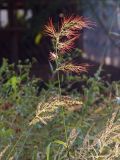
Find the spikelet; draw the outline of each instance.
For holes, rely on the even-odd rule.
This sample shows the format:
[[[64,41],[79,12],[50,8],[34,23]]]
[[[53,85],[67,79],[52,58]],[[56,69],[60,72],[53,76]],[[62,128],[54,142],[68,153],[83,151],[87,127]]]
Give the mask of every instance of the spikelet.
[[[37,122],[41,122],[42,124],[47,125],[47,122],[52,120],[57,114],[59,108],[62,107],[66,107],[64,108],[70,111],[79,110],[81,108],[82,102],[74,99],[68,96],[61,96],[60,99],[57,95],[56,97],[49,98],[47,102],[41,103],[38,104],[35,117],[33,119],[29,124],[29,125],[33,125],[37,123]]]
[[[44,30],[45,34],[49,36],[54,39],[56,44],[57,50],[59,54],[63,54],[69,51],[74,48],[74,44],[76,40],[77,39],[78,39],[80,34],[79,33],[80,30],[84,28],[90,28],[91,25],[93,25],[91,22],[86,19],[82,18],[84,17],[76,16],[72,16],[74,15],[66,17],[65,16],[62,20],[61,18],[61,25],[57,27],[60,29],[56,30],[55,28],[53,24],[53,23],[52,19],[49,19],[49,21],[47,25],[45,25],[45,29]]]
[[[60,70],[66,72],[73,72],[78,74],[79,73],[83,72],[87,72],[88,68],[88,65],[87,64],[75,65],[71,63],[67,63],[69,64],[64,64],[60,66],[57,70]]]
[[[75,160],[90,159],[99,160],[97,159],[106,160],[115,160],[120,159],[120,130],[119,117],[117,117],[117,113],[118,113],[119,116],[119,111],[117,112],[116,111],[112,114],[112,118],[109,120],[108,121],[105,128],[99,133],[95,136],[93,142],[91,143],[90,137],[88,133],[83,142],[83,146],[76,150],[75,155],[76,153]]]
[[[70,111],[80,110],[82,107],[83,102],[75,99],[69,96],[61,96],[61,101],[65,104],[63,105],[65,108],[66,109]]]
[[[71,15],[73,16],[64,17],[62,21],[62,24],[60,30],[61,36],[62,36],[66,35],[69,39],[71,36],[77,35],[79,30],[83,29],[84,28],[90,28],[90,27],[92,23],[86,19],[82,17],[78,16],[75,16]]]
[[[68,138],[67,142],[69,149],[71,148],[79,134],[79,133],[76,128],[73,128],[70,133]]]
[[[51,98],[47,101],[49,102],[40,103],[38,104],[35,117],[34,118],[29,124],[30,125],[37,124],[35,123],[40,122],[45,125],[46,125],[48,121],[50,121],[55,115],[55,111],[57,110],[58,106],[62,105],[61,104],[57,99]]]
[[[74,43],[77,38],[78,40],[78,35],[77,35],[73,37],[64,41],[58,43],[58,49],[60,52],[60,54],[65,54],[63,53],[70,52],[74,47]]]
[[[120,124],[116,123],[114,123],[117,113],[118,112],[114,112],[112,115],[112,118],[107,122],[106,127],[103,131],[103,132],[99,134],[97,138],[94,142],[95,144],[95,142],[99,144],[100,148],[100,153],[101,153],[104,147],[109,145],[113,143],[118,141],[120,146]]]
[[[57,34],[56,30],[54,26],[51,18],[50,17],[48,24],[46,25],[45,26],[44,32],[48,35],[53,38],[56,38]]]
[[[50,52],[49,59],[50,61],[54,61],[58,59],[58,57],[56,53],[52,52]]]
[[[1,152],[0,150],[0,160],[1,160],[6,152],[10,146],[11,145],[7,145]]]

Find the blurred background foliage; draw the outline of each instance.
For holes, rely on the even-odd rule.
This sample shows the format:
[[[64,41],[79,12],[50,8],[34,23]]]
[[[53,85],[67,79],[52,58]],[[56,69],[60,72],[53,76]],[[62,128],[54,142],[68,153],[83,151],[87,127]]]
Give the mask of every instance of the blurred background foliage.
[[[1,59],[4,57],[8,58],[9,60],[13,62],[18,61],[18,59],[24,59],[28,58],[31,59],[31,57],[36,57],[38,61],[45,63],[47,62],[47,59],[49,51],[49,42],[48,38],[44,37],[43,36],[43,32],[44,26],[47,22],[49,18],[49,17],[53,17],[55,23],[56,22],[57,22],[61,16],[64,16],[64,14],[68,14],[75,13],[76,11],[76,5],[77,1],[65,1],[61,0],[51,1],[43,0],[45,1],[33,0],[29,0],[24,1],[16,0],[2,0],[4,1],[0,1],[0,17],[2,17],[2,14],[8,14],[8,23],[4,24],[3,23],[5,17],[1,18],[1,22],[0,26],[2,39],[0,40],[1,46],[0,48],[1,52]],[[8,13],[3,13],[4,11]],[[4,30],[4,35],[3,32],[3,28]],[[12,33],[12,38],[11,36]]]
[[[49,17],[52,17],[54,19],[54,23],[57,23],[59,19],[65,15],[69,15],[73,14],[83,16],[89,18],[95,22],[97,27],[94,28],[94,33],[90,31],[91,34],[88,33],[84,36],[87,36],[87,41],[88,42],[84,41],[82,34],[79,41],[77,47],[84,50],[84,47],[87,46],[88,50],[85,52],[88,52],[88,56],[90,59],[91,54],[97,59],[100,59],[100,56],[104,54],[107,55],[106,53],[102,53],[110,49],[110,45],[109,47],[106,42],[104,45],[105,49],[102,50],[100,45],[97,45],[97,42],[94,42],[96,38],[96,32],[101,33],[101,29],[102,31],[103,37],[107,35],[107,37],[114,46],[115,43],[115,47],[114,52],[118,46],[118,40],[112,38],[109,32],[117,32],[117,25],[108,17],[109,13],[111,15],[118,14],[113,17],[115,20],[119,14],[119,0],[114,1],[112,0],[102,0],[98,1],[94,0],[88,1],[90,0],[71,0],[67,1],[61,0],[52,1],[42,0],[41,1],[37,0],[24,0],[26,1],[20,0],[0,0],[0,36],[1,34],[0,43],[0,53],[1,51],[0,59],[1,63],[3,57],[9,58],[10,62],[16,62],[20,59],[25,60],[23,59],[35,57],[39,63],[48,64],[48,57],[50,46],[49,38],[45,37],[43,34],[44,25],[48,22]],[[8,13],[3,13],[8,15],[8,22],[5,22],[5,18],[2,13],[3,11]],[[89,44],[91,47],[89,54]],[[107,19],[104,23],[103,18]],[[100,41],[105,41],[100,38]],[[111,56],[111,51],[108,55]],[[108,10],[108,14],[106,11],[104,10]],[[113,23],[110,26],[109,23]],[[117,35],[112,35],[113,36],[119,36]],[[96,53],[94,55],[91,51],[92,52]],[[92,38],[93,44],[91,41]],[[113,29],[112,31],[112,27],[114,27]],[[102,52],[101,54],[98,52]],[[118,55],[117,53],[114,54]],[[95,49],[96,46],[96,51]]]

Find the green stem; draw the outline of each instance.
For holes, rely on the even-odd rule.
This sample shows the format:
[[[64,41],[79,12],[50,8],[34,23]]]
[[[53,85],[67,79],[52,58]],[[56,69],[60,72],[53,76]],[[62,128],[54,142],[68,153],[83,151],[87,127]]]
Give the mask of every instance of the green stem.
[[[68,140],[67,135],[67,129],[65,119],[64,107],[62,105],[62,111],[63,123],[64,127],[65,137],[66,142],[67,142],[67,138]],[[61,88],[60,75],[58,70],[57,74],[58,82],[58,89],[59,93],[58,91],[59,97],[59,101],[61,98]],[[58,55],[58,48],[59,40],[59,36],[56,40],[56,44],[55,49],[57,57]],[[59,66],[58,59],[56,59],[56,70],[57,70]]]

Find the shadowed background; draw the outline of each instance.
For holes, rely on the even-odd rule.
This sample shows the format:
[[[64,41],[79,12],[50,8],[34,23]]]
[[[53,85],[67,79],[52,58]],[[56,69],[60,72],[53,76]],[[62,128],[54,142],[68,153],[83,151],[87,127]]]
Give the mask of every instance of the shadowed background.
[[[105,73],[112,74],[112,80],[120,80],[120,49],[119,45],[120,21],[120,2],[112,0],[90,0],[71,0],[67,1],[59,0],[54,1],[42,0],[1,0],[0,3],[0,64],[3,57],[8,58],[10,63],[17,63],[19,59],[23,60],[28,59],[32,60],[32,57],[36,57],[37,61],[33,66],[32,73],[36,75],[36,76],[40,76],[44,79],[48,79],[50,74],[48,59],[49,52],[51,48],[51,44],[50,39],[43,34],[44,25],[48,22],[49,17],[53,17],[55,23],[57,23],[59,19],[65,15],[76,14],[87,17],[96,23],[96,28],[88,30],[84,30],[84,32],[81,32],[80,40],[77,42],[76,46],[86,53],[78,55],[78,61],[83,63],[88,61],[90,64],[94,64],[94,68],[89,69],[92,76],[98,68],[100,63],[105,63]]]

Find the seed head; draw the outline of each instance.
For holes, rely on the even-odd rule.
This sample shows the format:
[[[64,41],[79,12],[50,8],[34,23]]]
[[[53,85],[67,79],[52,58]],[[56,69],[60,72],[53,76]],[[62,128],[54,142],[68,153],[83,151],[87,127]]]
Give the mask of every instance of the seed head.
[[[87,72],[89,65],[87,64],[75,65],[71,63],[67,63],[69,64],[64,64],[60,66],[57,70],[61,70],[65,72],[73,72],[78,74],[79,73],[83,72]]]
[[[76,39],[78,39],[80,34],[79,33],[80,30],[84,28],[90,28],[91,24],[92,24],[91,22],[87,20],[82,17],[78,16],[70,16],[62,18],[61,19],[61,25],[57,27],[60,29],[56,30],[55,28],[53,24],[53,23],[52,19],[49,19],[49,21],[47,25],[45,25],[45,30],[44,30],[46,34],[54,39],[55,41],[58,53],[61,54],[61,53],[63,54],[69,51],[74,48],[74,44]]]
[[[50,52],[49,59],[50,61],[54,61],[58,59],[58,57],[56,53],[52,52]]]
[[[50,18],[48,23],[49,24],[45,25],[45,29],[44,30],[45,34],[53,38],[57,37],[56,36],[56,30],[53,24],[53,22],[51,18]]]

